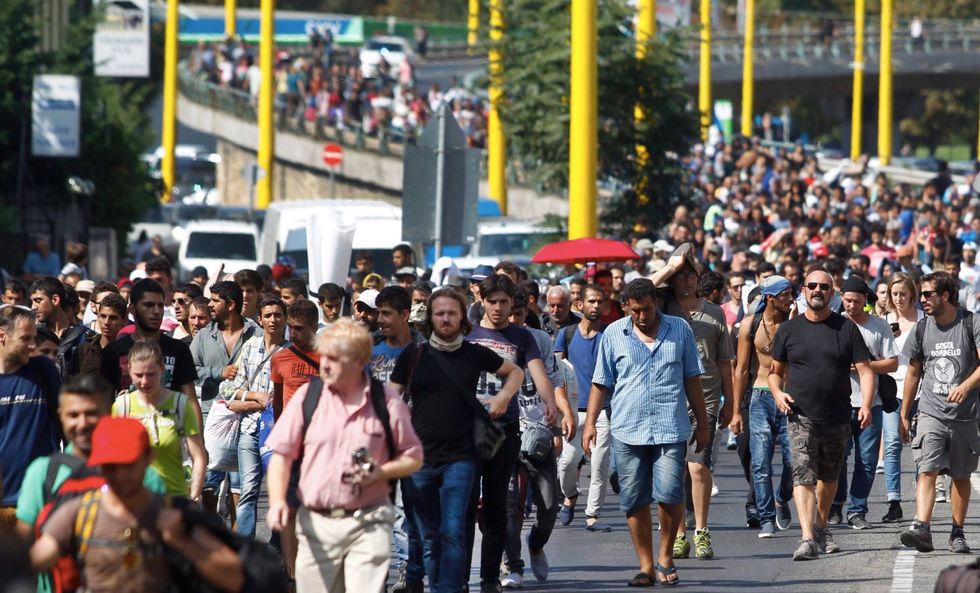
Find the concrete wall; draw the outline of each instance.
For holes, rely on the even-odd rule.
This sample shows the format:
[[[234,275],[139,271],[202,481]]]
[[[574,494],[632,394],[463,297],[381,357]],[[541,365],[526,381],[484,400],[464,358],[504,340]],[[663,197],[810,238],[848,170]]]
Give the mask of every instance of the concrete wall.
[[[250,162],[254,162],[258,131],[255,124],[191,101],[180,95],[178,105],[178,118],[183,125],[217,137],[217,151],[223,159],[218,169],[218,188],[226,205],[248,205],[249,187],[241,172]],[[279,131],[275,134],[276,158],[273,174],[273,201],[331,197],[331,184],[329,174],[321,160],[322,142],[303,135]],[[401,201],[403,162],[400,154],[383,156],[375,152],[344,147],[344,161],[336,177],[336,196],[342,198],[363,198],[380,199],[399,205]],[[558,196],[540,196],[532,188],[513,186],[508,189],[509,212],[511,216],[536,220],[548,214],[568,216],[568,200]],[[480,180],[479,196],[486,196],[490,193],[486,180]],[[401,148],[393,146],[393,152]]]

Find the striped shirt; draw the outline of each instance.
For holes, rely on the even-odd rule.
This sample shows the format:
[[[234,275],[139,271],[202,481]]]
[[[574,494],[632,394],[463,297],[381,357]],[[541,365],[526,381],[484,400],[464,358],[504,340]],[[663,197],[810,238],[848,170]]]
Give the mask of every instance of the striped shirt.
[[[635,334],[631,318],[627,317],[611,323],[603,333],[592,383],[609,389],[611,410],[610,427],[612,436],[621,442],[632,445],[670,444],[685,441],[691,437],[692,429],[687,410],[687,398],[684,382],[686,378],[703,375],[704,370],[700,361],[693,332],[683,319],[658,313],[659,325],[652,349]]]
[[[288,342],[284,341],[273,348],[272,352],[266,352],[265,339],[263,335],[257,335],[248,339],[242,347],[238,359],[233,363],[239,368],[236,376],[230,380],[224,380],[219,386],[219,397],[227,400],[234,399],[236,392],[240,389],[261,393],[272,393],[273,389],[270,373],[271,365],[271,355],[285,346]],[[240,434],[253,434],[258,428],[261,410],[241,415]]]

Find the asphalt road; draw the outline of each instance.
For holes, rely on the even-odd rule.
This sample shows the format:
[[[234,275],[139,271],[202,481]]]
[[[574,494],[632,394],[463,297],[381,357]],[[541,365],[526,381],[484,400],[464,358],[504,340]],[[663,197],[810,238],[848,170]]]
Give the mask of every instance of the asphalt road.
[[[759,539],[756,531],[744,527],[745,485],[735,453],[721,448],[714,476],[721,492],[712,501],[710,526],[716,558],[712,560],[683,559],[676,562],[683,589],[701,592],[808,593],[823,591],[837,593],[890,593],[932,591],[938,572],[949,565],[970,563],[975,556],[957,555],[944,551],[950,525],[950,504],[937,503],[932,533],[938,551],[924,555],[900,546],[897,535],[900,527],[907,527],[912,515],[912,502],[902,503],[906,519],[898,526],[878,522],[887,509],[882,475],[877,475],[870,500],[870,530],[854,531],[845,525],[834,528],[834,536],[843,551],[808,562],[793,562],[792,555],[801,537],[794,507],[794,525],[770,539]],[[638,569],[623,513],[619,511],[617,498],[610,491],[603,509],[603,519],[613,528],[611,533],[592,533],[584,530],[584,512],[580,503],[573,523],[566,528],[558,524],[546,549],[551,567],[551,577],[544,583],[536,582],[528,569],[524,589],[544,593],[565,593],[572,591],[629,592],[626,582]],[[971,507],[966,524],[967,541],[980,551],[980,510]],[[914,485],[911,457],[907,448],[903,452],[903,498],[912,501]],[[259,539],[269,538],[265,522],[265,496],[260,501]],[[478,591],[479,566],[473,565],[471,583]],[[582,470],[583,493],[588,481],[588,465]],[[975,476],[975,491],[980,482]]]

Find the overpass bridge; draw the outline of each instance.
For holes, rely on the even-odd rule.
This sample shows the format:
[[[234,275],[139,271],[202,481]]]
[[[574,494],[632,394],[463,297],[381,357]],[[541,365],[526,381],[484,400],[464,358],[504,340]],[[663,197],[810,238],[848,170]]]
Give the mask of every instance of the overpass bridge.
[[[401,193],[404,138],[399,132],[383,129],[371,137],[355,126],[339,129],[307,123],[281,122],[276,138],[275,200],[329,196],[328,174],[319,157],[324,141],[334,141],[345,146],[345,161],[338,175],[339,196],[348,197],[370,197],[398,201]],[[761,106],[792,96],[806,96],[829,120],[842,122],[841,138],[845,148],[849,138],[853,49],[853,30],[847,25],[838,28],[834,39],[822,40],[818,29],[805,27],[769,29],[762,27],[756,32],[755,69],[755,103]],[[258,135],[254,102],[245,92],[215,86],[195,76],[181,65],[178,119],[186,126],[215,136],[222,159],[217,182],[226,204],[245,204],[249,191],[240,170],[254,158]],[[894,122],[911,115],[914,95],[921,89],[975,87],[980,79],[980,23],[944,23],[928,28],[924,43],[918,44],[893,33]],[[740,110],[743,46],[740,34],[713,30],[712,57],[712,96],[731,100],[737,114]],[[544,196],[512,174],[508,194],[512,209],[531,219],[549,213],[567,215],[567,201],[561,196]],[[876,117],[879,32],[876,26],[866,27],[865,146],[873,146],[877,131]],[[415,73],[423,85],[445,81],[452,75],[460,77],[486,69],[485,60],[463,58],[420,65]],[[686,83],[693,89],[697,87],[699,44],[696,38],[687,40]],[[487,195],[485,181],[481,183],[481,195]],[[465,56],[462,46],[456,51]]]

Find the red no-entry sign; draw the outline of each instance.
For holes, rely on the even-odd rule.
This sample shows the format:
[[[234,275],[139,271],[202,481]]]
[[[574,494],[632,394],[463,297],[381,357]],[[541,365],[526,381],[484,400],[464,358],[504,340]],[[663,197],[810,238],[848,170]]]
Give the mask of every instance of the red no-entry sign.
[[[340,145],[333,143],[324,144],[321,155],[324,163],[329,167],[337,167],[343,162],[343,149]]]

